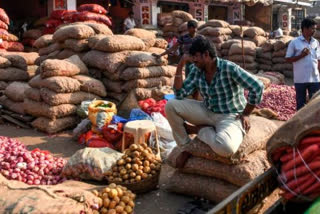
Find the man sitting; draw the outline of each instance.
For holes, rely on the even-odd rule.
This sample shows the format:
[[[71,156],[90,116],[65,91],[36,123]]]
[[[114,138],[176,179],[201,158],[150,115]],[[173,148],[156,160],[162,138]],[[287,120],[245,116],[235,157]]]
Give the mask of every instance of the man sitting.
[[[210,146],[213,151],[219,155],[225,157],[229,157],[237,151],[241,143],[246,132],[250,129],[249,116],[256,104],[260,103],[262,99],[263,89],[263,84],[255,77],[237,65],[229,61],[218,58],[215,47],[210,44],[209,40],[202,36],[198,36],[194,41],[189,51],[192,57],[194,65],[188,77],[183,82],[182,75],[182,70],[183,66],[188,58],[184,58],[179,62],[174,82],[174,87],[176,99],[169,101],[166,106],[166,115],[172,129],[173,135],[179,147],[182,147],[190,142],[191,140],[188,134],[197,134],[199,139]],[[188,152],[183,152],[177,159],[177,167],[182,168],[190,155]],[[203,101],[192,100],[184,98],[194,93],[195,89],[199,91],[203,97]],[[249,91],[247,103],[244,93],[244,88]],[[187,125],[186,121],[194,125],[195,126]]]

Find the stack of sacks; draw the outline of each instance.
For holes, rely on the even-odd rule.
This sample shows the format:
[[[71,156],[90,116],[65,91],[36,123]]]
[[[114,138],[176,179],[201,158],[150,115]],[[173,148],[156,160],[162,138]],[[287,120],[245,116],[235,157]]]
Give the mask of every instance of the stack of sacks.
[[[258,65],[256,62],[256,46],[254,42],[244,40],[243,43],[243,49],[245,50],[242,50],[242,42],[234,42],[230,47],[228,56],[228,60],[234,62],[249,72],[253,73],[257,73],[258,71]],[[245,64],[243,64],[243,57],[245,61]],[[243,55],[243,51],[244,53],[244,58]]]
[[[314,35],[314,37],[320,41],[320,17],[316,17],[314,20],[317,22],[317,29]]]
[[[206,37],[214,44],[218,52],[218,55],[221,56],[221,46],[223,42],[229,40],[231,37],[232,32],[230,28],[228,23],[222,20],[217,20],[214,19],[210,20],[203,25],[198,28],[198,33],[205,36]]]
[[[216,203],[220,202],[241,187],[266,171],[270,166],[267,161],[265,148],[268,140],[276,130],[277,126],[270,120],[260,117],[250,116],[250,120],[252,127],[249,132],[245,135],[244,139],[237,152],[229,158],[220,156],[211,149],[211,147],[196,138],[186,145],[181,149],[177,147],[170,153],[168,160],[168,165],[162,166],[160,178],[160,188],[173,192],[205,198]],[[182,169],[176,169],[176,158],[184,151],[188,152],[192,155],[188,160]],[[169,167],[170,172],[167,171]]]
[[[273,63],[272,60],[272,56],[275,40],[268,40],[259,48],[257,48],[257,58],[256,60],[258,64],[259,70],[268,71],[272,71],[272,67]]]
[[[229,50],[231,46],[234,43],[238,43],[242,41],[238,39],[231,39],[227,41],[226,40],[223,44],[222,42],[221,48],[221,52],[220,50],[221,56],[222,58],[227,59],[228,59],[229,54]]]
[[[109,17],[104,14],[107,14],[107,10],[103,7],[97,4],[82,4],[78,9],[79,12],[77,13],[76,17],[77,21],[92,21],[98,23],[104,24],[111,28],[112,24],[112,23]]]
[[[154,32],[143,29],[134,28],[125,32],[125,35],[128,35],[133,36],[139,38],[144,42],[145,46],[145,51],[147,51],[152,47],[154,47],[156,40],[156,36]]]
[[[270,84],[277,85],[281,85],[285,84],[285,76],[282,74],[278,72],[267,72],[259,71],[259,73],[255,75],[259,78],[260,77],[267,78],[270,82]]]
[[[35,29],[37,29],[41,31],[42,33],[43,31],[46,27],[46,23],[49,19],[49,17],[43,17],[37,20],[32,24],[32,28]]]
[[[152,53],[142,51],[146,49],[145,43],[140,39],[136,37],[128,35],[115,35],[105,36],[97,35],[89,39],[89,45],[93,50],[88,52],[83,58],[84,62],[90,67],[90,70],[99,70],[103,73],[104,77],[103,81],[108,91],[108,97],[118,102],[123,100],[130,91],[134,90],[136,94],[139,98],[151,97],[149,88],[168,85],[171,86],[175,68],[171,66],[166,66],[168,62],[165,58],[158,59],[152,56]],[[97,73],[100,71],[93,71],[93,73]],[[146,96],[145,93],[149,93]]]
[[[286,54],[287,48],[290,42],[290,41],[294,38],[289,36],[285,36],[279,39],[276,39],[276,41],[273,46],[274,46],[274,51],[272,54],[272,59],[273,65],[272,70],[274,71],[283,73],[286,77],[293,77],[293,67],[292,63],[288,63],[285,58]]]
[[[88,69],[78,56],[76,55],[64,60],[50,59],[44,61],[40,67],[40,74],[36,76],[29,81],[29,85],[33,87],[25,91],[24,108],[25,112],[38,118],[32,122],[32,126],[42,131],[52,134],[74,126],[77,124],[77,118],[75,114],[77,110],[77,105],[81,104],[82,101],[88,100],[99,99],[106,96],[106,92],[105,88],[101,82],[86,75],[88,74]]]
[[[10,20],[8,16],[5,11],[1,8],[0,9],[0,39],[2,39],[1,43],[0,44],[0,50],[13,51],[18,51],[22,52],[24,49],[23,45],[22,44],[18,42],[18,37],[8,32],[8,25],[10,24]]]
[[[39,55],[41,56],[37,62],[38,66],[42,62],[47,59],[65,59],[71,56],[77,54],[80,58],[89,50],[88,39],[90,37],[98,34],[107,35],[112,35],[112,31],[105,25],[96,23],[73,23],[58,28],[53,35],[45,35],[39,38],[34,44],[35,47],[39,49]]]
[[[24,114],[24,109],[22,104],[24,96],[24,91],[28,88],[26,83],[35,75],[37,68],[34,64],[38,56],[38,53],[18,53],[0,52],[0,91],[4,91],[5,95],[1,97],[1,104],[10,110],[19,114]]]
[[[42,31],[37,29],[31,29],[33,30],[29,30],[25,32],[24,31],[22,43],[25,47],[24,48],[25,52],[34,52],[38,50],[34,47],[34,45],[35,41],[42,36]]]
[[[261,47],[267,40],[266,33],[262,28],[256,27],[248,27],[247,29],[243,31],[243,35],[246,40],[251,41],[255,43],[257,47]]]
[[[242,26],[242,32],[241,30],[241,26],[237,25],[229,25],[229,27],[232,31],[232,38],[240,39],[246,29],[247,30],[249,27],[247,26]]]
[[[181,35],[179,32],[179,28],[182,24],[187,25],[183,23],[190,21],[193,19],[192,15],[186,12],[178,10],[176,10],[171,13],[171,17],[170,22],[165,23],[162,29],[164,38],[165,37],[167,37],[170,32],[177,36],[177,37]]]

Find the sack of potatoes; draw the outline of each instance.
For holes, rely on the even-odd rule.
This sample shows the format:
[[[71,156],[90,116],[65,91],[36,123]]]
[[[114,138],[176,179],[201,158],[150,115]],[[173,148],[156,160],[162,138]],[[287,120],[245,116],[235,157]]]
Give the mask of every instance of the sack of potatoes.
[[[99,191],[95,190],[94,189],[93,194],[100,198],[99,205],[99,209],[94,211],[93,213],[96,214],[100,213],[103,214],[111,214],[124,213],[128,214],[133,213],[133,211],[135,206],[134,199],[137,196],[125,187],[124,187],[113,183]]]
[[[125,151],[123,156],[117,162],[112,168],[111,170],[106,173],[107,178],[110,183],[114,182],[114,183],[123,185],[127,187],[131,190],[137,193],[145,192],[153,189],[157,186],[158,182],[159,175],[161,167],[161,160],[155,155],[150,147],[145,143],[140,144],[133,144]]]

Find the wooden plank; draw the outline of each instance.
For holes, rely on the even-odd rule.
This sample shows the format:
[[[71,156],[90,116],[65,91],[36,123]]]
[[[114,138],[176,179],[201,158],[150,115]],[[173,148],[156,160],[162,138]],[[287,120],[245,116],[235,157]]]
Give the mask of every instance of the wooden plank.
[[[12,117],[13,118],[14,118],[21,121],[29,123],[27,122],[33,122],[31,121],[35,118],[34,117],[25,115],[21,115],[7,110],[2,109],[1,111],[2,113]]]
[[[21,127],[24,128],[28,129],[31,128],[27,125],[15,119],[10,116],[6,115],[1,115],[2,118]]]
[[[271,194],[278,186],[276,170],[274,168],[270,168],[269,170],[264,173],[242,187],[231,195],[208,212],[208,214],[245,214],[247,213],[258,204],[265,198]]]

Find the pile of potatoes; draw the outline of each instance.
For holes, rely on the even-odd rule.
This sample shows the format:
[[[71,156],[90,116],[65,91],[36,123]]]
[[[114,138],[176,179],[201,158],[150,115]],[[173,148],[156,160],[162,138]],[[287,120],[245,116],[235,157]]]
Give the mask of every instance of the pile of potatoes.
[[[138,144],[132,144],[124,153],[123,157],[117,161],[116,165],[112,167],[112,170],[107,172],[106,175],[109,182],[128,184],[138,183],[146,179],[151,178],[159,173],[161,166],[161,160],[157,159],[157,156],[153,153],[151,148],[145,143],[137,145]]]
[[[113,183],[108,186],[100,191],[94,190],[93,193],[95,195],[101,199],[99,203],[99,213],[97,210],[96,213],[107,214],[128,214],[133,213],[134,207],[135,207],[134,200],[137,196],[125,187],[124,187]]]

